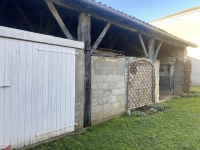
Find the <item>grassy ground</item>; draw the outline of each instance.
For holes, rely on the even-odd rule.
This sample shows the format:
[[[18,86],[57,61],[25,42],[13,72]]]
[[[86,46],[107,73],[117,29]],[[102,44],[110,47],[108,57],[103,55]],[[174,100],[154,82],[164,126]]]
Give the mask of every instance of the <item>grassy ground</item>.
[[[131,116],[133,117],[126,116],[118,117],[109,121],[103,123],[99,125],[96,125],[88,129],[85,133],[78,135],[74,135],[63,138],[59,140],[48,143],[43,144],[36,147],[31,148],[28,150],[90,150],[99,150],[103,149],[112,150],[173,150],[195,150],[200,149],[200,98],[180,98],[178,99],[172,100],[165,102],[170,108],[162,112],[157,113],[152,115],[141,117]]]
[[[192,93],[200,93],[200,86],[191,86],[190,91]]]

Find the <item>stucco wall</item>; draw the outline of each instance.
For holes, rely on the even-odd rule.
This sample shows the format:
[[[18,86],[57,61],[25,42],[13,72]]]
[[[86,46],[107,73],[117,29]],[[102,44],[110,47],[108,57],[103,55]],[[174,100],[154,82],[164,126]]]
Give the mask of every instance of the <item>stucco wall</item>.
[[[183,39],[194,43],[198,45],[199,47],[199,48],[194,48],[188,47],[188,56],[192,56],[191,57],[200,59],[200,21],[200,9],[196,9],[198,10],[188,11],[188,12],[177,15],[175,15],[151,22],[149,23],[160,28],[174,35]]]
[[[192,74],[191,78],[192,82],[192,85],[200,85],[200,71],[199,67],[200,63],[200,59],[196,59],[196,58],[189,57],[190,61],[191,59],[192,65]]]
[[[78,123],[77,129],[78,128],[82,128],[83,126],[84,109],[84,84],[85,68],[85,59],[84,50],[80,49],[76,49],[76,52],[80,54],[78,55],[80,56],[76,57],[76,78],[75,83],[76,81],[75,86],[76,87],[75,94],[75,119],[76,123]]]
[[[92,112],[91,110],[92,116],[92,123],[94,123],[106,118],[124,113],[125,111],[125,58],[115,58],[103,57],[93,56],[92,59]]]

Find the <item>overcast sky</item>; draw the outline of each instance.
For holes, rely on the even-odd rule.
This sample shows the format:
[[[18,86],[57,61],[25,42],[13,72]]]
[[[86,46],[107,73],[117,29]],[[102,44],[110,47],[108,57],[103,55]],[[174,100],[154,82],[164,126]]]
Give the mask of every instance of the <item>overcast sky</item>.
[[[162,17],[167,16],[171,14],[179,12],[183,10],[197,6],[200,6],[200,0],[96,0],[101,2],[103,2],[102,3],[124,12],[137,18],[143,21],[149,22],[150,21],[155,20]]]

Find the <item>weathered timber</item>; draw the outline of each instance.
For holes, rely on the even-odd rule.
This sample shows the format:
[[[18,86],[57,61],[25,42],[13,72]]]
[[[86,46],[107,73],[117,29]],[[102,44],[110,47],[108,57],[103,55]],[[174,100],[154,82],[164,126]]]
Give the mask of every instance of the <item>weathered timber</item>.
[[[0,8],[0,15],[4,9],[6,4],[8,1],[9,0],[4,0],[4,1],[1,7]]]
[[[148,42],[148,58],[152,61],[154,61],[154,46],[155,40],[152,38],[150,38]]]
[[[29,22],[27,18],[20,7],[19,6],[15,0],[12,0],[16,8],[19,12],[23,18],[29,28],[33,33],[34,31],[34,30],[30,23]]]
[[[113,49],[113,48],[115,44],[118,40],[118,38],[114,38],[111,42],[110,40],[110,45],[108,47],[109,49]]]
[[[81,13],[79,17],[78,34],[77,32],[78,40],[84,42],[85,42],[85,88],[85,96],[84,113],[84,127],[88,127],[91,126],[91,57],[90,53],[91,49],[91,20],[90,15],[85,13]]]
[[[140,54],[144,55],[144,51],[139,48],[131,43],[132,42],[127,41],[125,42],[123,42],[123,43],[133,49]]]
[[[115,26],[131,31],[136,33],[140,33],[142,35],[146,35],[144,36],[150,37],[154,36],[156,40],[163,41],[169,44],[170,44],[180,47],[184,47],[188,45],[181,43],[179,43],[175,42],[177,41],[172,41],[165,38],[161,37],[157,35],[150,34],[144,31],[139,30],[132,27],[128,26],[121,22],[116,20],[104,17],[102,17],[98,14],[94,12],[89,10],[76,5],[76,6],[65,2],[60,0],[48,0],[60,6],[73,10],[80,12],[83,12],[91,14],[91,17],[95,17],[94,18],[108,22],[109,22]]]
[[[58,13],[52,2],[48,1],[49,0],[44,0],[46,3],[49,9],[57,22],[63,32],[63,33],[68,39],[73,40],[73,38],[69,32],[61,18]]]
[[[95,51],[98,46],[107,32],[111,25],[111,23],[107,23],[107,24],[98,38],[94,44],[91,51],[91,54]]]
[[[142,46],[142,48],[145,54],[146,58],[149,58],[148,55],[144,42],[142,38],[141,34],[138,34],[139,39]]]
[[[156,61],[157,57],[158,54],[163,42],[161,41],[157,47],[157,48],[154,55],[154,61]]]
[[[109,49],[101,48],[99,48],[95,50],[94,53],[90,54],[93,56],[98,56],[111,57],[124,56],[124,52],[122,51],[113,50]]]

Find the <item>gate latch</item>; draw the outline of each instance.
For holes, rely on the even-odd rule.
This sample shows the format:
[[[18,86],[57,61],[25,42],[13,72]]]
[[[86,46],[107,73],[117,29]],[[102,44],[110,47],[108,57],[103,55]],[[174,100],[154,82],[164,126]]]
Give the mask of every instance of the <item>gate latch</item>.
[[[10,87],[12,86],[0,86],[0,88],[5,88]]]

